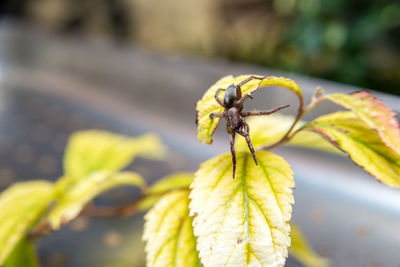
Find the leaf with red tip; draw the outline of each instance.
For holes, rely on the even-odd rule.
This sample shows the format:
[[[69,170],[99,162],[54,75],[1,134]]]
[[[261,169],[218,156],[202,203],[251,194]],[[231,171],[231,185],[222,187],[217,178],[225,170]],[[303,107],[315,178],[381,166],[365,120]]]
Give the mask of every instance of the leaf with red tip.
[[[392,110],[379,99],[367,91],[361,91],[350,94],[332,94],[322,97],[320,101],[326,99],[330,100],[343,107],[352,111],[370,128],[378,132],[380,137],[384,143],[400,155],[400,130],[398,120],[397,122],[395,112]]]
[[[384,143],[377,132],[369,128],[367,124],[363,121],[353,112],[337,112],[329,115],[322,116],[307,124],[304,129],[311,129],[319,134],[336,146],[349,155],[352,160],[358,165],[365,169],[367,172],[376,177],[376,179],[392,187],[400,188],[400,156]]]

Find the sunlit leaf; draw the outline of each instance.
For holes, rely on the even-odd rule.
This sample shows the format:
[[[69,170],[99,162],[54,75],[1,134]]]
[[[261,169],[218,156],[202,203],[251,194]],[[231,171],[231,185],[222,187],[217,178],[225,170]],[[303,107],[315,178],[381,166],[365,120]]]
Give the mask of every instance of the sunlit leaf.
[[[193,225],[195,234],[198,239],[197,247],[202,262],[206,267],[211,266],[283,266],[287,255],[287,249],[290,244],[289,234],[290,230],[288,222],[291,216],[293,200],[292,189],[294,185],[293,174],[289,165],[283,158],[267,151],[257,151],[259,165],[256,166],[250,154],[243,152],[237,154],[238,163],[236,173],[236,178],[232,180],[232,162],[230,154],[224,154],[211,159],[201,164],[199,169],[196,173],[192,186],[190,209],[190,215],[195,216]]]
[[[147,189],[148,194],[161,194],[168,191],[176,189],[188,188],[191,183],[193,179],[194,174],[192,173],[174,173],[163,178],[158,181],[151,186],[150,186],[148,190]]]
[[[332,153],[343,155],[342,151],[340,150],[324,139],[319,135],[313,132],[305,131],[301,131],[297,133],[296,133],[292,139],[286,144],[289,145],[310,148]]]
[[[38,261],[34,245],[30,242],[23,238],[14,249],[10,255],[8,257],[4,265],[4,267],[39,267],[40,265]]]
[[[0,194],[0,266],[1,266],[15,247],[25,235],[31,226],[37,221],[38,217],[42,214],[53,198],[53,184],[46,181],[36,180],[38,181],[16,183]]]
[[[400,130],[398,121],[396,119],[396,114],[387,106],[376,97],[367,91],[360,91],[350,94],[332,94],[324,96],[321,100],[328,99],[346,108],[351,110],[372,129],[377,131],[384,143],[395,151],[400,155]]]
[[[163,178],[158,181],[148,188],[145,192],[146,196],[138,202],[137,210],[142,211],[149,209],[165,194],[173,190],[177,190],[181,189],[188,188],[193,180],[194,173],[174,173]]]
[[[287,78],[281,77],[268,76],[263,79],[259,84],[259,88],[264,87],[272,86],[276,86],[284,88],[289,90],[296,94],[302,104],[303,98],[302,91],[300,87],[296,82],[292,80]],[[250,90],[245,92],[245,93],[249,93],[254,91],[255,90]]]
[[[273,114],[268,116],[263,116],[249,117],[246,121],[248,124],[250,129],[249,133],[253,146],[257,149],[275,143],[280,140],[289,129],[292,124],[294,119],[292,116],[288,116],[277,114]],[[245,138],[239,136],[235,139],[236,141],[236,148],[238,151],[242,150],[247,152],[248,148]]]
[[[131,172],[112,173],[102,171],[104,172],[95,172],[84,179],[81,180],[76,183],[60,196],[58,201],[47,217],[47,218],[53,229],[57,229],[75,218],[86,204],[98,195],[110,189],[120,186],[129,185],[143,188],[145,185],[143,178],[138,174]]]
[[[247,119],[250,130],[250,137],[253,145],[256,149],[273,144],[280,140],[289,129],[294,121],[295,117],[277,114],[273,114],[268,116],[263,116],[251,117]],[[334,153],[342,154],[342,152],[319,135],[313,132],[307,131],[300,131],[287,143],[284,145],[289,145],[312,148]],[[236,149],[239,151],[247,151],[248,147],[245,139],[240,136],[236,138]],[[301,120],[296,127],[295,130],[306,123]]]
[[[180,267],[178,266],[186,267],[201,266],[199,261],[198,254],[196,250],[196,240],[193,233],[192,223],[192,219],[189,215],[188,202],[189,204],[188,194],[188,190],[172,191],[161,198],[161,200],[145,215],[145,223],[143,236],[143,240],[147,242],[146,246],[147,258],[147,266],[151,267],[158,266],[168,267],[169,266]]]
[[[196,106],[197,116],[196,120],[197,124],[198,139],[203,143],[209,144],[212,143],[212,135],[219,124],[220,118],[215,118],[211,119],[209,116],[210,113],[217,112],[221,112],[225,109],[219,105],[215,100],[214,96],[218,88],[226,89],[229,85],[238,83],[244,80],[251,75],[243,75],[235,77],[230,75],[224,77],[219,80],[208,89],[203,96],[198,102]],[[258,80],[252,80],[252,81],[243,86],[241,90],[248,89],[252,87],[256,87],[260,81]]]
[[[73,134],[68,143],[66,150],[64,161],[65,177],[74,180],[78,180],[83,178],[95,171],[117,171],[127,166],[137,156],[152,158],[159,158],[165,155],[166,149],[158,137],[152,134],[148,134],[138,137],[130,137],[97,130],[80,131]]]
[[[374,176],[380,181],[390,186],[400,188],[400,156],[390,148],[385,145],[377,132],[371,129],[352,112],[338,112],[320,117],[308,124],[308,128],[318,133],[345,152],[347,153],[354,162],[365,169],[369,173]]]
[[[212,143],[212,136],[219,123],[220,118],[210,118],[209,115],[214,112],[221,112],[225,109],[219,105],[214,98],[215,94],[219,88],[225,89],[232,84],[237,84],[251,76],[252,75],[243,75],[235,77],[231,75],[222,78],[208,89],[196,106],[197,116],[197,127],[198,139],[203,143],[209,144]],[[303,104],[302,92],[298,84],[292,80],[281,77],[267,76],[269,77],[257,76],[258,77],[263,77],[263,80],[254,79],[242,86],[242,95],[251,93],[262,87],[274,86],[283,87],[292,91],[297,95],[301,103],[299,109],[301,109]],[[223,98],[223,90],[219,97]]]
[[[318,255],[312,248],[303,234],[301,230],[297,225],[291,224],[291,235],[290,233],[291,241],[291,245],[289,248],[289,254],[295,258],[305,266],[308,267],[329,267],[330,265],[329,260]]]

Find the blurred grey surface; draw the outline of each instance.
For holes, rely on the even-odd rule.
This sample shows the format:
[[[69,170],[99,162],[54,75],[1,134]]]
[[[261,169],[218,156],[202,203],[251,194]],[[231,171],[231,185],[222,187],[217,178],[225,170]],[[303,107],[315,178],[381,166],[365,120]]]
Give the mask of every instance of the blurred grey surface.
[[[150,183],[173,171],[195,171],[200,162],[219,153],[228,151],[228,139],[220,128],[212,146],[201,145],[196,138],[194,105],[206,89],[220,77],[229,74],[242,74],[249,73],[290,77],[299,82],[305,93],[306,103],[310,98],[316,86],[322,86],[326,92],[349,92],[361,89],[334,83],[242,64],[229,64],[223,61],[209,61],[199,58],[187,58],[176,55],[164,55],[150,52],[143,48],[104,41],[92,41],[76,36],[56,36],[47,34],[38,30],[11,23],[3,23],[0,27],[0,186],[1,190],[12,182],[38,178],[54,180],[63,173],[61,163],[64,144],[69,134],[79,129],[98,128],[131,135],[135,135],[150,131],[157,132],[172,150],[167,162],[136,160],[129,168],[142,173]],[[315,249],[322,254],[331,258],[334,266],[379,266],[400,267],[400,192],[380,184],[345,158],[305,149],[281,148],[274,151],[284,156],[294,169],[296,182],[294,213],[294,221],[299,224]],[[81,218],[58,232],[42,240],[38,248],[43,266],[144,266],[143,245],[140,240],[142,223],[142,215],[129,218],[99,219]],[[256,100],[249,106],[264,109],[290,103],[291,107],[286,113],[294,114],[297,108],[296,98],[288,92],[271,88],[256,93]],[[95,201],[99,203],[121,203],[138,193],[124,188],[106,194]],[[386,103],[398,112],[400,107],[400,98],[382,94],[376,94]],[[337,106],[326,104],[318,108],[310,117],[335,110]],[[287,266],[301,266],[293,259],[289,258]]]

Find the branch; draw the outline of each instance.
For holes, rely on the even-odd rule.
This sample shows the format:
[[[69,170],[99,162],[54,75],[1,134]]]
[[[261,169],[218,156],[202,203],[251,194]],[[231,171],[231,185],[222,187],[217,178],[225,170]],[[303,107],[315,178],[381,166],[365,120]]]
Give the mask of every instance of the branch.
[[[131,216],[135,214],[138,210],[138,205],[139,201],[143,199],[145,197],[143,196],[129,203],[124,204],[116,206],[96,206],[92,204],[89,204],[85,206],[82,210],[80,214],[80,216],[100,217],[112,217]]]
[[[312,97],[312,99],[310,103],[307,107],[303,108],[303,103],[301,100],[299,106],[298,113],[293,123],[290,128],[286,133],[280,140],[273,144],[268,146],[263,147],[259,150],[269,150],[274,148],[282,144],[283,143],[287,142],[297,133],[303,129],[303,126],[299,129],[292,133],[293,130],[298,122],[311,110],[320,104],[322,100],[321,96],[323,95],[323,91],[321,88],[317,87]]]
[[[130,202],[114,206],[98,206],[91,204],[85,205],[78,216],[101,217],[123,217],[132,216],[141,211],[139,208],[139,202],[148,197],[152,197],[161,196],[172,191],[177,190],[183,190],[186,188],[180,188],[178,189],[173,189],[162,192],[154,193],[143,194],[138,197]],[[45,236],[56,230],[53,229],[48,221],[42,221],[29,231],[28,236],[29,241],[36,241]],[[62,226],[66,225],[69,222],[65,222]]]

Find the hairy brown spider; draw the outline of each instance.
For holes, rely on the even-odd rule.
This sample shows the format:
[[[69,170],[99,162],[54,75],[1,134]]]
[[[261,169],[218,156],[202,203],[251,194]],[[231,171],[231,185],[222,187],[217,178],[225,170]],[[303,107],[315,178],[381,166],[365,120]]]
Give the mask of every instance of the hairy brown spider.
[[[215,95],[215,99],[225,110],[221,113],[211,113],[209,118],[217,117],[222,118],[226,118],[227,122],[226,128],[228,133],[231,134],[230,143],[230,147],[232,156],[233,168],[233,178],[235,178],[236,164],[236,154],[234,144],[236,132],[245,138],[256,165],[258,164],[254,149],[249,136],[249,127],[243,118],[250,116],[268,115],[278,111],[289,106],[289,105],[284,106],[268,111],[256,111],[242,112],[243,108],[243,103],[249,98],[254,98],[249,94],[242,96],[241,86],[254,79],[262,80],[264,78],[253,76],[251,76],[244,80],[237,85],[232,84],[226,89],[218,89]],[[225,92],[223,100],[218,97],[221,90]]]

